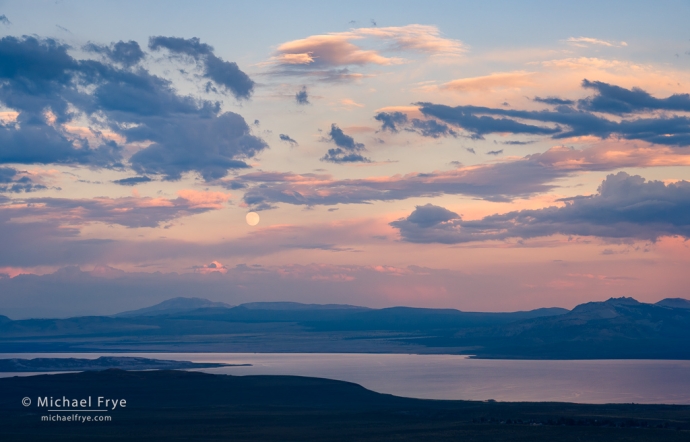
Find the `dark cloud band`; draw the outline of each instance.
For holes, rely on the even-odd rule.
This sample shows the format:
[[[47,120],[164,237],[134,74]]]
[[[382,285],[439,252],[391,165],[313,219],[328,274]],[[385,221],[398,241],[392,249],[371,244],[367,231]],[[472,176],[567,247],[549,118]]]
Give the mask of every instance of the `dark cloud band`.
[[[658,181],[647,181],[639,176],[631,176],[623,172],[606,177],[599,188],[598,194],[565,199],[562,207],[548,207],[543,209],[514,211],[504,214],[488,216],[479,220],[464,221],[459,215],[444,208],[432,205],[419,206],[407,217],[390,223],[399,230],[402,239],[409,242],[454,244],[477,241],[502,240],[513,238],[525,239],[559,234],[624,239],[656,240],[663,236],[679,236],[690,239],[690,182],[683,181],[667,185]]]

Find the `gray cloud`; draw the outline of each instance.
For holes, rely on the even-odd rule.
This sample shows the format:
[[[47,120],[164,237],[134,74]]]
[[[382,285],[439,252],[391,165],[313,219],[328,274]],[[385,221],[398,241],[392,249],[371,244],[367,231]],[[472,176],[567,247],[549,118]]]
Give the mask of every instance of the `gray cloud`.
[[[136,41],[119,41],[108,46],[91,43],[87,44],[84,48],[85,50],[105,55],[111,62],[118,63],[126,67],[134,66],[144,59],[145,55]]]
[[[214,54],[212,46],[200,42],[199,38],[193,38],[187,39],[172,37],[156,36],[149,39],[149,48],[152,50],[158,50],[164,48],[172,53],[180,55],[185,55],[190,57],[202,66],[204,72],[203,76],[211,80],[216,84],[231,91],[234,96],[239,99],[245,99],[249,98],[254,88],[255,83],[233,62],[228,62],[221,59]]]
[[[520,160],[476,167],[426,173],[414,173],[386,178],[334,180],[329,174],[301,174],[259,172],[246,174],[222,183],[227,188],[245,187],[244,202],[250,206],[272,208],[277,203],[300,205],[325,205],[370,203],[374,201],[388,201],[419,197],[430,197],[444,195],[464,195],[494,201],[508,201],[514,198],[545,192],[555,187],[552,182],[559,178],[568,176],[575,171],[555,167],[569,152],[549,152],[527,156]]]
[[[9,167],[0,167],[0,192],[10,192],[14,193],[25,192],[30,192],[47,188],[44,184],[37,183],[28,176],[13,168]],[[0,204],[2,204],[3,200],[0,200]]]
[[[422,206],[420,206],[406,218],[407,221],[422,228],[428,228],[441,223],[460,218],[459,215],[442,207],[429,204]]]
[[[364,144],[355,142],[353,138],[347,135],[334,123],[331,127],[328,140],[333,142],[338,147],[334,149],[329,149],[327,153],[321,160],[336,163],[365,162],[370,162],[369,159],[360,154],[360,152],[366,151]]]
[[[470,106],[462,106],[452,107],[427,103],[420,103],[420,111],[429,117],[436,118],[470,132],[471,138],[482,139],[484,135],[491,133],[533,134],[550,135],[555,139],[592,135],[603,139],[615,136],[632,140],[640,140],[662,145],[683,146],[690,144],[690,118],[679,116],[652,118],[639,118],[617,122],[596,116],[592,113],[561,106],[553,111],[522,111]],[[554,127],[533,125],[517,122],[511,118],[557,125]],[[497,118],[493,116],[502,116],[508,118]]]
[[[18,111],[17,121],[0,124],[0,163],[20,163],[25,164],[42,163],[87,164],[104,167],[119,164],[122,155],[118,145],[105,142],[96,149],[90,148],[87,140],[69,137],[58,125],[73,118],[68,106],[76,103],[77,107],[87,101],[86,97],[77,90],[76,86],[85,67],[67,54],[68,47],[54,40],[31,37],[16,38],[10,36],[0,39],[0,103],[11,109]],[[54,123],[48,120],[45,110],[50,110],[56,119]]]
[[[5,25],[9,25],[11,24],[10,20],[6,17],[7,16],[3,14],[1,15],[0,16],[0,23]]]
[[[594,90],[598,93],[594,96],[579,100],[578,105],[580,109],[597,112],[604,112],[619,115],[652,110],[690,111],[690,94],[674,94],[666,98],[659,99],[652,96],[647,92],[639,88],[628,89],[598,81],[589,81],[585,79],[581,85],[585,88]]]
[[[297,104],[304,105],[310,104],[309,99],[308,92],[306,86],[303,86],[302,89],[295,94],[295,99],[297,103]]]
[[[416,131],[422,135],[422,136],[436,138],[450,136],[457,137],[457,133],[451,129],[448,125],[439,122],[435,120],[429,120],[411,119],[411,130]]]
[[[534,97],[533,101],[551,105],[574,105],[575,101],[567,99],[564,99],[556,97],[548,97],[544,98],[538,97]]]
[[[503,240],[509,238],[533,238],[558,234],[623,239],[655,240],[663,236],[673,236],[690,237],[690,182],[683,181],[666,185],[659,181],[647,181],[639,176],[631,176],[623,172],[608,176],[602,183],[596,195],[564,199],[565,206],[531,210],[524,210],[489,216],[479,220],[465,221],[458,215],[443,208],[429,204],[417,207],[409,217],[392,222],[391,226],[399,229],[402,239],[409,242],[454,244],[474,241]]]
[[[296,140],[292,139],[289,135],[283,134],[279,134],[279,137],[281,141],[284,141],[288,143],[292,146],[297,146],[298,144]]]
[[[401,112],[380,112],[373,117],[382,123],[381,130],[388,130],[392,132],[398,132],[401,125],[406,125],[408,121],[407,115]]]
[[[564,100],[552,98],[534,100],[549,104],[559,104],[552,110],[535,111],[513,110],[473,106],[462,106],[452,107],[429,103],[419,103],[421,112],[430,119],[436,119],[466,130],[472,138],[482,139],[484,135],[492,133],[502,133],[548,135],[555,139],[582,136],[595,136],[603,139],[615,136],[631,140],[640,140],[655,144],[674,146],[690,146],[690,118],[676,115],[653,117],[640,117],[616,121],[596,115],[592,112],[606,113],[616,115],[631,114],[653,110],[678,111],[690,111],[690,94],[676,94],[663,99],[655,98],[645,91],[637,88],[630,90],[598,81],[589,81],[585,79],[582,84],[584,88],[596,90],[596,95],[578,101],[577,108],[560,103]]]
[[[134,177],[130,177],[113,181],[113,183],[121,185],[129,186],[133,186],[139,184],[153,181],[152,179],[146,176],[136,176]]]
[[[120,225],[131,228],[144,227],[158,227],[163,223],[178,218],[206,212],[218,209],[221,203],[211,204],[199,204],[181,196],[175,199],[156,199],[148,197],[132,197],[110,198],[104,197],[89,199],[43,198],[34,198],[19,200],[12,200],[0,205],[0,211],[3,220],[9,221],[27,217],[44,219],[46,222],[61,226],[81,226],[88,223],[97,222]],[[14,204],[20,204],[20,207],[7,206],[10,202]]]
[[[454,107],[426,102],[417,103],[419,109],[427,119],[409,121],[407,116],[400,112],[380,112],[373,117],[382,123],[381,129],[397,132],[402,128],[428,137],[457,136],[456,132],[447,127],[445,123],[464,130],[471,139],[483,139],[485,135],[495,133],[527,134],[549,136],[554,139],[585,136],[595,136],[603,139],[615,137],[671,146],[690,146],[690,118],[683,115],[662,115],[658,117],[636,117],[618,121],[597,115],[593,112],[615,115],[626,115],[655,110],[689,112],[690,108],[690,94],[675,94],[666,98],[656,98],[638,87],[631,90],[597,81],[591,81],[584,79],[582,84],[583,88],[596,90],[596,95],[575,102],[555,97],[541,98],[536,96],[535,101],[555,106],[552,110],[532,111],[467,105]]]
[[[99,167],[122,167],[122,146],[103,138],[97,130],[92,133],[101,141],[98,145],[91,147],[88,140],[67,133],[63,125],[83,115],[105,117],[104,124],[130,142],[153,142],[130,158],[132,168],[138,173],[159,174],[169,180],[179,179],[184,172],[196,171],[209,181],[224,176],[229,169],[249,167],[244,160],[267,148],[266,142],[251,134],[248,126],[242,117],[232,112],[220,113],[220,103],[178,94],[170,81],[152,74],[140,67],[135,70],[128,69],[145,56],[136,42],[119,42],[108,46],[88,45],[87,49],[104,54],[107,62],[74,59],[67,52],[69,47],[51,39],[3,37],[0,41],[0,102],[9,108],[18,111],[17,121],[0,125],[0,163],[40,163],[81,164]],[[223,61],[213,55],[211,47],[194,40],[162,38],[153,41],[154,48],[165,47],[175,52],[188,55],[206,64],[210,78],[230,88],[243,97],[248,97],[252,86],[242,82],[246,75],[239,70],[237,76],[239,83],[229,83],[234,65]],[[53,113],[54,121],[46,116],[46,109]]]
[[[380,112],[375,115],[374,119],[382,123],[381,130],[395,133],[404,128],[407,131],[416,132],[426,137],[438,138],[442,136],[457,136],[457,133],[447,125],[434,119],[425,120],[415,119],[409,120],[406,114],[397,111],[395,112]]]
[[[157,118],[142,119],[148,124],[121,130],[127,137],[128,141],[139,141],[150,140],[154,143],[133,155],[130,160],[133,169],[140,174],[162,174],[166,180],[178,180],[184,172],[198,171],[206,181],[221,178],[227,174],[228,169],[249,168],[243,159],[250,158],[268,147],[264,141],[252,135],[249,127],[240,115],[231,112],[227,112],[220,115],[208,117],[198,116],[178,116],[161,119]]]

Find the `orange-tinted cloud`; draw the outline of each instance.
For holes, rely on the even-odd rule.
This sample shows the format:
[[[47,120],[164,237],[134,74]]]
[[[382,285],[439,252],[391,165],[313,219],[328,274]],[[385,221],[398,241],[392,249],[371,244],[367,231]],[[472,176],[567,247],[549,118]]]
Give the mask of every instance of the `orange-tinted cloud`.
[[[465,49],[461,42],[443,37],[437,27],[414,24],[400,27],[361,28],[348,31],[309,36],[305,38],[286,42],[278,46],[274,55],[263,66],[273,66],[274,73],[285,75],[316,75],[325,81],[337,81],[361,78],[362,74],[352,72],[348,69],[356,66],[360,67],[368,65],[386,66],[404,63],[405,59],[397,56],[385,55],[383,53],[415,53],[430,56],[442,55],[446,57],[460,55]],[[375,49],[366,49],[356,43],[363,41],[384,43]]]
[[[439,87],[443,89],[459,92],[474,91],[482,91],[511,88],[521,88],[527,86],[532,86],[536,84],[536,80],[539,74],[534,72],[518,71],[512,72],[501,72],[483,76],[458,79],[445,83]]]

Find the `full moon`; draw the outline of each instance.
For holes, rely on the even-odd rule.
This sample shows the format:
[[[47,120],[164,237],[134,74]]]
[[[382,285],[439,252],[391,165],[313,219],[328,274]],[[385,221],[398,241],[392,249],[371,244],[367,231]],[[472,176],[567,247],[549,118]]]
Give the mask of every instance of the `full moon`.
[[[246,221],[250,226],[254,226],[258,224],[260,220],[259,214],[255,212],[249,212],[246,216]]]

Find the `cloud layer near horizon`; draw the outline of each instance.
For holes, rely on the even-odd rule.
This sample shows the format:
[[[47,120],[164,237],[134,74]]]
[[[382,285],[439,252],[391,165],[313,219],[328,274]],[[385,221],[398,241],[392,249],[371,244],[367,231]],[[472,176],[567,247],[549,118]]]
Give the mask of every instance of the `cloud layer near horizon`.
[[[226,188],[245,188],[243,199],[246,204],[259,209],[273,208],[278,203],[309,206],[318,205],[357,204],[385,201],[402,200],[415,197],[433,197],[443,195],[461,195],[493,201],[506,201],[546,192],[556,187],[559,180],[579,172],[594,171],[608,171],[626,167],[644,167],[682,165],[690,165],[690,153],[683,149],[662,147],[603,144],[580,150],[561,146],[553,147],[545,152],[528,155],[522,158],[473,166],[461,166],[454,170],[438,171],[361,179],[334,179],[331,175],[310,173],[300,174],[273,172],[253,172],[222,182]]]

